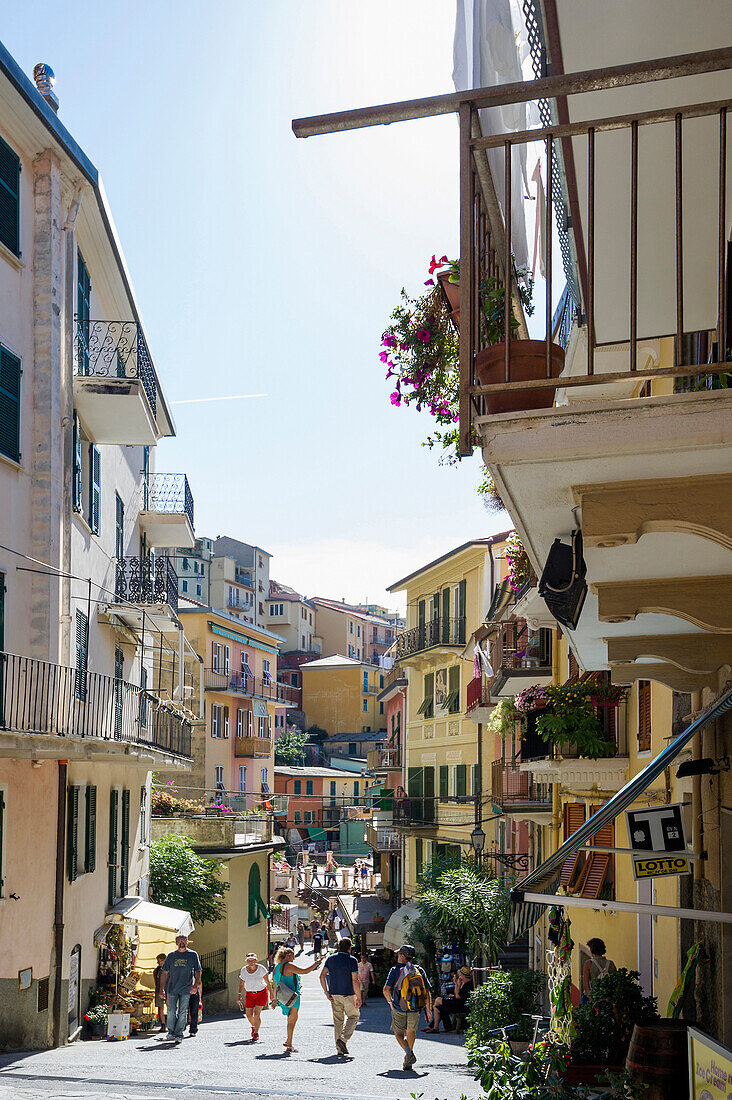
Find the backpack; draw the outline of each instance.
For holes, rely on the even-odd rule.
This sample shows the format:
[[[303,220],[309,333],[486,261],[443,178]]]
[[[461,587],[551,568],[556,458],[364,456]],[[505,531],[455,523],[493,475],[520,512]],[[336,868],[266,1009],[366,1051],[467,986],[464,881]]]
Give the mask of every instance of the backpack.
[[[400,1011],[417,1012],[426,1006],[427,1000],[427,993],[424,979],[420,971],[415,968],[410,969],[404,969],[399,994]]]

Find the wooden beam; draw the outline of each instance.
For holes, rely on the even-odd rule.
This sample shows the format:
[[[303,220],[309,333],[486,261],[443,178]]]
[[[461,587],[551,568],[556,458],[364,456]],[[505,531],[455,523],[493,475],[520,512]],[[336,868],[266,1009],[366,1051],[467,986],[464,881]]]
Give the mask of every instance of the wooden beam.
[[[584,546],[603,548],[635,543],[647,532],[689,533],[710,540],[732,551],[732,510],[724,504],[732,498],[732,474],[710,474],[705,476],[661,479],[644,479],[572,487],[575,501],[582,509],[582,525]]]
[[[615,665],[611,669],[611,683],[621,685],[629,685],[638,680],[648,680],[660,683],[676,691],[689,693],[698,692],[706,688],[716,690],[719,685],[719,674],[715,672],[709,673],[692,673],[666,662],[659,663],[639,663]]]
[[[721,576],[656,578],[631,581],[603,582],[592,584],[590,589],[598,596],[598,618],[604,622],[625,622],[634,620],[640,613],[655,613],[671,615],[692,623],[703,630],[721,633],[732,633],[732,575]]]
[[[622,637],[610,637],[603,639],[607,645],[608,661],[609,665],[631,663],[641,658],[665,661],[692,673],[705,673],[716,672],[725,665],[732,666],[732,634],[685,633],[662,635],[642,635]]]

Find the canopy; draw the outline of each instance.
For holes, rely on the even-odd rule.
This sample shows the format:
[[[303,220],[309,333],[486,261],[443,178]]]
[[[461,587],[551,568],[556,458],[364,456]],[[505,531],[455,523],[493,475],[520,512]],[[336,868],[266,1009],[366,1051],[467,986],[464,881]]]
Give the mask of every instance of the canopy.
[[[107,922],[133,921],[150,927],[174,932],[178,935],[190,935],[195,928],[189,912],[149,902],[134,896],[126,896],[119,901],[106,912]]]
[[[542,892],[552,896],[557,889],[560,870],[566,859],[584,845],[591,844],[591,838],[606,824],[613,820],[633,803],[653,781],[674,759],[700,729],[732,708],[732,690],[729,690],[694,721],[654,759],[571,835],[554,853],[517,885],[511,892],[512,906],[510,941],[517,939],[540,918],[545,904],[557,904],[557,897],[547,897],[546,903],[524,900],[524,894]],[[571,897],[566,902],[571,905]],[[600,903],[594,902],[596,908]]]
[[[410,926],[419,918],[419,912],[415,906],[404,904],[394,912],[385,925],[383,933],[383,946],[395,951],[406,943],[412,943]]]

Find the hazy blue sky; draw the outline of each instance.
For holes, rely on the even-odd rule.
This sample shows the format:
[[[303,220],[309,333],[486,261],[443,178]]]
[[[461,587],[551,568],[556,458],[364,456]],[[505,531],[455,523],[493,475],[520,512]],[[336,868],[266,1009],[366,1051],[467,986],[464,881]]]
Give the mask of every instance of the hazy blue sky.
[[[507,517],[490,518],[477,495],[478,456],[456,469],[438,467],[435,454],[419,446],[428,425],[416,412],[391,408],[379,352],[380,336],[402,288],[420,290],[431,253],[457,254],[457,125],[453,116],[318,138],[295,140],[290,126],[293,117],[451,91],[454,0],[240,0],[108,2],[26,0],[3,10],[2,41],[29,75],[36,61],[48,61],[56,72],[61,117],[102,174],[164,387],[171,402],[252,392],[268,396],[245,401],[174,405],[178,437],[159,446],[158,469],[187,472],[194,493],[197,534],[231,534],[273,551],[272,575],[310,594],[384,601],[384,586],[454,545],[500,528]]]

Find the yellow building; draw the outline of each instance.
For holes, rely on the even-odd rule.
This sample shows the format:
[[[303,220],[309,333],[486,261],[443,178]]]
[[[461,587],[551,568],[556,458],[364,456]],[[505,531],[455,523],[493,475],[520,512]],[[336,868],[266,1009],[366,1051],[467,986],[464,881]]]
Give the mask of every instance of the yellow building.
[[[384,674],[381,668],[337,654],[300,665],[302,684],[302,708],[305,714],[307,726],[316,725],[331,735],[343,733],[378,731],[385,729],[384,704],[376,699],[383,686]]]
[[[465,716],[468,701],[467,690],[473,674],[472,634],[482,625],[501,569],[501,552],[506,533],[467,542],[390,586],[389,592],[407,592],[407,628],[398,637],[393,652],[408,680],[405,736],[402,740],[408,801],[395,804],[394,821],[406,834],[403,880],[405,897],[414,896],[420,869],[437,855],[456,854],[470,850],[470,836],[487,791],[478,769],[478,732],[475,724]]]
[[[352,659],[377,664],[383,663],[383,658],[396,636],[396,627],[389,617],[373,614],[342,602],[316,597],[311,601],[317,610],[317,631],[322,640],[323,651],[326,655],[341,653]]]

